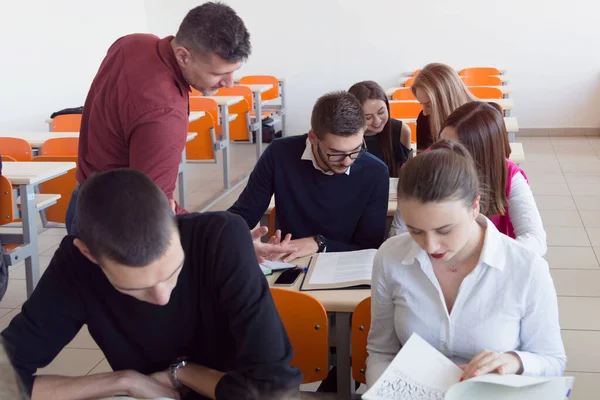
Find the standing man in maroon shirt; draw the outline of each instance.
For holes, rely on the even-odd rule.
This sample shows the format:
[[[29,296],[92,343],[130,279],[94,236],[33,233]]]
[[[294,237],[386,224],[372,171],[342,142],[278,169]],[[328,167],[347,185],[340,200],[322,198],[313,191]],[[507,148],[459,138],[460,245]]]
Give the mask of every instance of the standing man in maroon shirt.
[[[189,98],[190,86],[208,95],[223,87],[232,87],[233,74],[249,56],[251,51],[250,36],[242,20],[230,7],[220,3],[209,2],[192,9],[183,20],[175,37],[171,36],[162,39],[150,34],[132,34],[118,39],[109,49],[90,88],[84,107],[80,134],[77,179],[81,185],[93,174],[123,167],[130,167],[144,172],[162,189],[177,214],[186,213],[184,209],[175,203],[173,196],[182,152],[186,143],[189,120]],[[75,209],[78,187],[71,197],[66,223],[69,234],[75,234]]]

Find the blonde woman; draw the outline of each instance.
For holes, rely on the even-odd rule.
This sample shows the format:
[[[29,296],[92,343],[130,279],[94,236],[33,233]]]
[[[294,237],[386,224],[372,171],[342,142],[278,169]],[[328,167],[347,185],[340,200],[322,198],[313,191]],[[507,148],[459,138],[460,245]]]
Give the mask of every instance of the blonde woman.
[[[456,109],[466,103],[476,100],[464,84],[456,71],[447,65],[439,63],[432,63],[425,66],[417,75],[411,88],[413,93],[424,109],[417,118],[417,147],[418,151],[424,150],[439,139],[441,127],[446,118]]]

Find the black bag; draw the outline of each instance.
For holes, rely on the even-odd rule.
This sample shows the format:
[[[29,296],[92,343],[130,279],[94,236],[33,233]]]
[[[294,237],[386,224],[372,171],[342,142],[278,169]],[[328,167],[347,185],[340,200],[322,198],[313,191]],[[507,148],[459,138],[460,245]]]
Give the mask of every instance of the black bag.
[[[274,125],[274,120],[270,118],[266,118],[262,123],[262,143],[272,143],[273,139],[282,137],[282,131],[275,132]],[[253,141],[256,142],[256,132],[253,132]]]
[[[9,276],[9,271],[8,266],[4,261],[4,251],[0,246],[0,301],[1,301],[5,294],[8,286]]]
[[[81,106],[83,107],[69,108],[63,109],[59,111],[53,113],[50,117],[52,119],[59,115],[76,114],[82,114],[83,112],[83,108],[85,107]]]

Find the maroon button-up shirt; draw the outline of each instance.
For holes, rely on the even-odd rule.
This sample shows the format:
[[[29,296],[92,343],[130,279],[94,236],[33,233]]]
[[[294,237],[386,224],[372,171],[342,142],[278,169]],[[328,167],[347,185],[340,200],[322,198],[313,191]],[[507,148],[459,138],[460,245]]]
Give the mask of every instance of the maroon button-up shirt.
[[[80,134],[77,179],[81,184],[92,174],[123,167],[130,167],[146,173],[165,193],[169,199],[173,198],[181,156],[186,142],[189,120],[189,88],[176,61],[171,45],[172,36],[161,39],[150,34],[132,34],[119,39],[110,47],[91,86],[85,103]],[[177,206],[178,215],[186,211]]]

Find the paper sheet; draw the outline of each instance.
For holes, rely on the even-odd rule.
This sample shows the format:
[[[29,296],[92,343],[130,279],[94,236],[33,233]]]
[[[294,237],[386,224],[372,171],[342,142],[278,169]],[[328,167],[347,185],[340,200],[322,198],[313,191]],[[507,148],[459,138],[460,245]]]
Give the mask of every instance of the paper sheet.
[[[349,282],[361,280],[371,280],[373,260],[377,250],[372,249],[359,251],[336,253],[320,253],[312,272],[309,283],[312,284],[333,284]]]
[[[265,260],[264,262],[260,264],[262,268],[264,268],[269,269],[273,271],[283,270],[293,268],[297,265],[295,265],[291,264],[280,261],[275,261]]]
[[[389,201],[392,201],[397,200],[397,194],[398,178],[388,178],[390,179],[389,184]]]
[[[454,363],[416,334],[413,334],[405,344],[387,369],[377,381],[362,397],[366,400],[444,400],[446,391],[453,385],[458,383],[463,372]]]
[[[490,400],[565,400],[569,392],[573,385],[574,378],[570,377],[545,378],[541,377],[528,377],[513,375],[509,375],[501,376],[492,374],[468,380],[450,389],[447,394],[447,400],[477,400],[481,399]],[[478,379],[487,377],[492,377],[492,379]]]

